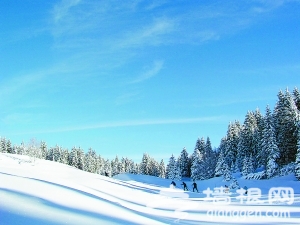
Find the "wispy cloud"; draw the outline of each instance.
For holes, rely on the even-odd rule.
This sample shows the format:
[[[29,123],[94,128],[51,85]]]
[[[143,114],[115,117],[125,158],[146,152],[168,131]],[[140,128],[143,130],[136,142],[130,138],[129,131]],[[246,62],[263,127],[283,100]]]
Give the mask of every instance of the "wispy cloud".
[[[145,25],[142,26],[144,27],[136,27],[132,29],[134,30],[127,31],[126,34],[119,39],[115,40],[116,46],[118,48],[133,48],[145,46],[154,45],[168,44],[167,38],[169,33],[170,34],[174,32],[175,27],[175,23],[171,19],[165,18],[159,18],[161,19],[156,19],[153,23]]]
[[[221,116],[216,116],[214,117],[206,117],[190,118],[186,118],[164,119],[156,119],[134,120],[120,121],[101,123],[87,125],[77,126],[66,127],[54,129],[40,130],[41,131],[23,132],[27,134],[48,133],[67,132],[83,130],[100,129],[104,128],[125,127],[145,126],[154,125],[160,125],[179,124],[183,124],[200,123],[218,121],[225,119]]]
[[[144,72],[142,74],[132,81],[129,83],[139,83],[151,78],[152,77],[156,75],[160,72],[163,67],[164,62],[162,61],[155,61],[152,66],[151,68]]]
[[[71,8],[77,5],[82,1],[80,0],[63,0],[58,4],[54,6],[53,14],[54,20],[56,23],[61,21],[63,18],[67,17]]]

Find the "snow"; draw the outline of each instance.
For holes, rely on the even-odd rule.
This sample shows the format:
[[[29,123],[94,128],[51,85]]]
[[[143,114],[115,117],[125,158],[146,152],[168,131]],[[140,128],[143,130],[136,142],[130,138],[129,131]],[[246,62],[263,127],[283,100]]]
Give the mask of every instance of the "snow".
[[[111,178],[82,171],[64,164],[39,159],[32,163],[28,156],[24,156],[0,153],[0,225],[6,225],[11,224],[16,225],[21,224],[42,225],[65,224],[152,224],[213,224],[300,224],[300,182],[295,179],[294,175],[289,175],[268,180],[245,180],[237,174],[233,174],[241,187],[258,188],[262,191],[260,203],[242,204],[238,198],[239,194],[233,189],[228,197],[232,201],[227,205],[214,203],[212,197],[208,198],[202,191],[231,184],[223,181],[223,177],[219,177],[203,181],[197,181],[199,193],[194,193],[190,191],[182,191],[181,181],[175,181],[178,187],[174,188],[170,187],[171,180],[143,175],[121,174]],[[273,187],[288,187],[294,190],[294,199],[292,204],[285,202],[276,202],[271,205],[268,201],[268,192]],[[243,212],[245,213],[235,217],[231,214],[221,215],[230,212]],[[189,190],[192,190],[192,182],[188,179],[184,179],[188,186]],[[280,212],[289,212],[289,217],[278,216]],[[266,211],[278,213],[274,216],[266,216]],[[255,211],[264,212],[259,216],[255,215]]]

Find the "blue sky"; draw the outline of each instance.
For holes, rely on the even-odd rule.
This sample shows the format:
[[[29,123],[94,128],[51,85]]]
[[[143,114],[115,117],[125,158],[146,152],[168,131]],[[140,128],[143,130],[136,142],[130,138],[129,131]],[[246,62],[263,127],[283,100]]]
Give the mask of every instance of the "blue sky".
[[[254,110],[258,107],[264,115],[267,103],[273,109],[279,89],[300,87],[300,0],[208,1],[156,0],[117,1],[83,0],[41,1],[24,0],[20,1],[2,0],[0,4],[0,136],[9,138],[13,143],[28,142],[33,138],[46,141],[49,147],[58,144],[69,149],[75,146],[80,146],[86,151],[90,146],[104,157],[127,156],[135,160],[140,160],[144,152],[157,159],[168,158],[173,152],[177,157],[184,146],[191,154],[198,137],[210,137],[213,147],[218,147],[221,139],[225,135],[230,121],[238,120],[242,122],[248,110]]]

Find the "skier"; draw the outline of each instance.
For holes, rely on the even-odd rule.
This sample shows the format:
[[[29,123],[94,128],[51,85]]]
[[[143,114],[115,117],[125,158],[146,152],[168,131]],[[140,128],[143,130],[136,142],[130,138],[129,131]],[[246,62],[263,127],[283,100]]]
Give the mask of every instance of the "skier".
[[[245,195],[247,195],[248,191],[247,185],[246,187],[245,185],[243,189],[245,190]]]
[[[108,176],[108,173],[106,172],[105,171],[105,176],[109,177]]]
[[[173,181],[172,180],[171,185],[174,185],[172,186],[176,187],[176,183]]]
[[[196,188],[197,192],[199,192],[197,188],[197,185],[194,181],[193,184],[193,193]]]
[[[188,190],[187,186],[185,182],[182,182],[181,186],[182,184],[185,192],[186,189],[188,192]]]

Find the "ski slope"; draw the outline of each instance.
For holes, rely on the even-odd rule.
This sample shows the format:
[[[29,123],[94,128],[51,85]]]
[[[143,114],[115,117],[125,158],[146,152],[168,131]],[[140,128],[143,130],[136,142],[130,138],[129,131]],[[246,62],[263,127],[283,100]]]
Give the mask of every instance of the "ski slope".
[[[189,191],[183,192],[178,180],[176,188],[170,188],[170,180],[142,175],[122,174],[112,178],[85,172],[69,166],[51,161],[39,160],[32,162],[29,157],[24,156],[0,153],[0,225],[13,225],[24,224],[37,225],[70,224],[74,225],[91,224],[147,224],[151,225],[176,224],[300,224],[300,182],[292,175],[269,180],[251,181],[237,177],[240,186],[254,187],[261,189],[261,196],[258,202],[249,204],[241,203],[240,195],[234,191],[227,196],[230,201],[229,205],[222,202],[215,202],[213,197],[209,198],[202,192],[208,188],[212,189],[228,184],[220,178],[215,178],[205,181],[197,181],[200,194]],[[294,190],[292,204],[288,201],[268,202],[268,191],[273,187],[288,187]],[[191,182],[186,179],[189,188],[191,191]],[[256,214],[259,210],[260,214]]]

